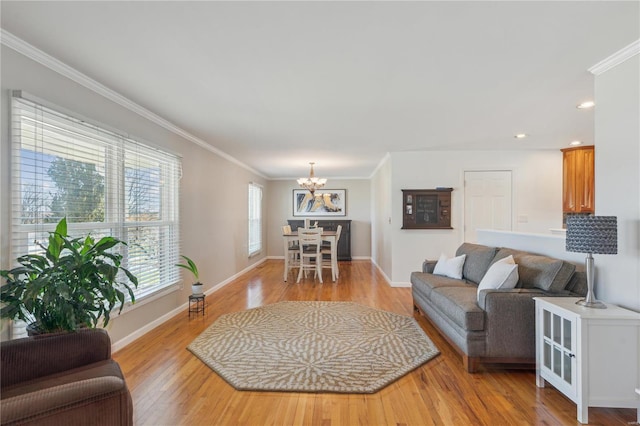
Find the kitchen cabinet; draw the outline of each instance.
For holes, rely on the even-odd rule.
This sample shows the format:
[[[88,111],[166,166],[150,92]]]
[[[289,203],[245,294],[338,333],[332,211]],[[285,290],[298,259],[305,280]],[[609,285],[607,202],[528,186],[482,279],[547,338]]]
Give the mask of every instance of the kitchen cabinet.
[[[595,182],[594,165],[594,146],[587,146],[583,147],[578,147],[562,149],[563,155],[563,213],[594,213],[595,205],[595,201],[594,186]]]

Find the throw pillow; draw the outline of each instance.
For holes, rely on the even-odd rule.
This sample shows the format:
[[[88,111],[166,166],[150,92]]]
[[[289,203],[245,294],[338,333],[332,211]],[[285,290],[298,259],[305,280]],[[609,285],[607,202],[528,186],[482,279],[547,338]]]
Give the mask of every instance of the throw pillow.
[[[495,263],[491,266],[479,284],[477,291],[477,296],[479,297],[481,290],[488,289],[510,289],[515,288],[519,278],[518,273],[518,265],[513,262],[513,257],[510,256]]]
[[[516,264],[513,255],[510,255],[497,261],[494,263],[504,263],[513,265]]]
[[[435,266],[433,274],[445,276],[456,279],[462,279],[462,275],[463,267],[465,261],[466,255],[459,256],[449,259],[445,254],[441,254],[439,259]]]

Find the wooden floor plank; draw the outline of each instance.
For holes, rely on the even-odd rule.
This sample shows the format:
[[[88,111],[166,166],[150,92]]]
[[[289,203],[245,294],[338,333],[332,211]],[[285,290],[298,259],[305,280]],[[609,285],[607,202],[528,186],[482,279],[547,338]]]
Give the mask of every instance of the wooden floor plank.
[[[187,345],[223,314],[288,300],[351,301],[404,315],[413,315],[410,288],[391,288],[372,262],[364,260],[340,263],[340,277],[336,283],[331,282],[330,270],[324,270],[323,284],[309,276],[298,284],[290,277],[288,282],[282,281],[283,261],[269,260],[207,297],[206,315],[189,319],[186,311],[160,326],[114,354],[123,371],[134,401],[134,420],[136,425],[320,425],[324,426],[353,425],[576,425],[576,405],[550,386],[539,390],[535,385],[535,372],[528,371],[492,369],[471,375],[464,370],[460,357],[424,318],[414,317],[440,350],[440,355],[375,394],[359,395],[237,391],[187,350]],[[627,425],[636,421],[636,410],[591,408],[589,412],[590,425]]]

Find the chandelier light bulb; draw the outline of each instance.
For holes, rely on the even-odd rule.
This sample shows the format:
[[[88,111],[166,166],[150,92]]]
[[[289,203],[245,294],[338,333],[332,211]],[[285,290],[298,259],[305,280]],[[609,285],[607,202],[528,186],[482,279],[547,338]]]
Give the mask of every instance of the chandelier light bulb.
[[[297,183],[303,188],[306,189],[313,195],[316,190],[321,188],[327,183],[327,179],[323,178],[319,178],[315,177],[314,169],[313,167],[315,163],[310,161],[310,173],[308,178],[301,178],[297,179]]]
[[[577,106],[578,109],[587,109],[592,108],[595,106],[595,102],[593,101],[587,101],[583,102],[578,105]]]

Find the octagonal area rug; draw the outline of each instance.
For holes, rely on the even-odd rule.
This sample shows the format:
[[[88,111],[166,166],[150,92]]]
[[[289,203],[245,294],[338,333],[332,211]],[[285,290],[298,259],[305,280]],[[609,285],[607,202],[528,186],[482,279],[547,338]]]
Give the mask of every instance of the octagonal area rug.
[[[249,310],[222,315],[187,347],[191,352],[238,390],[357,393],[374,393],[439,354],[438,350],[413,318],[364,306],[350,302],[291,302],[277,303]]]

